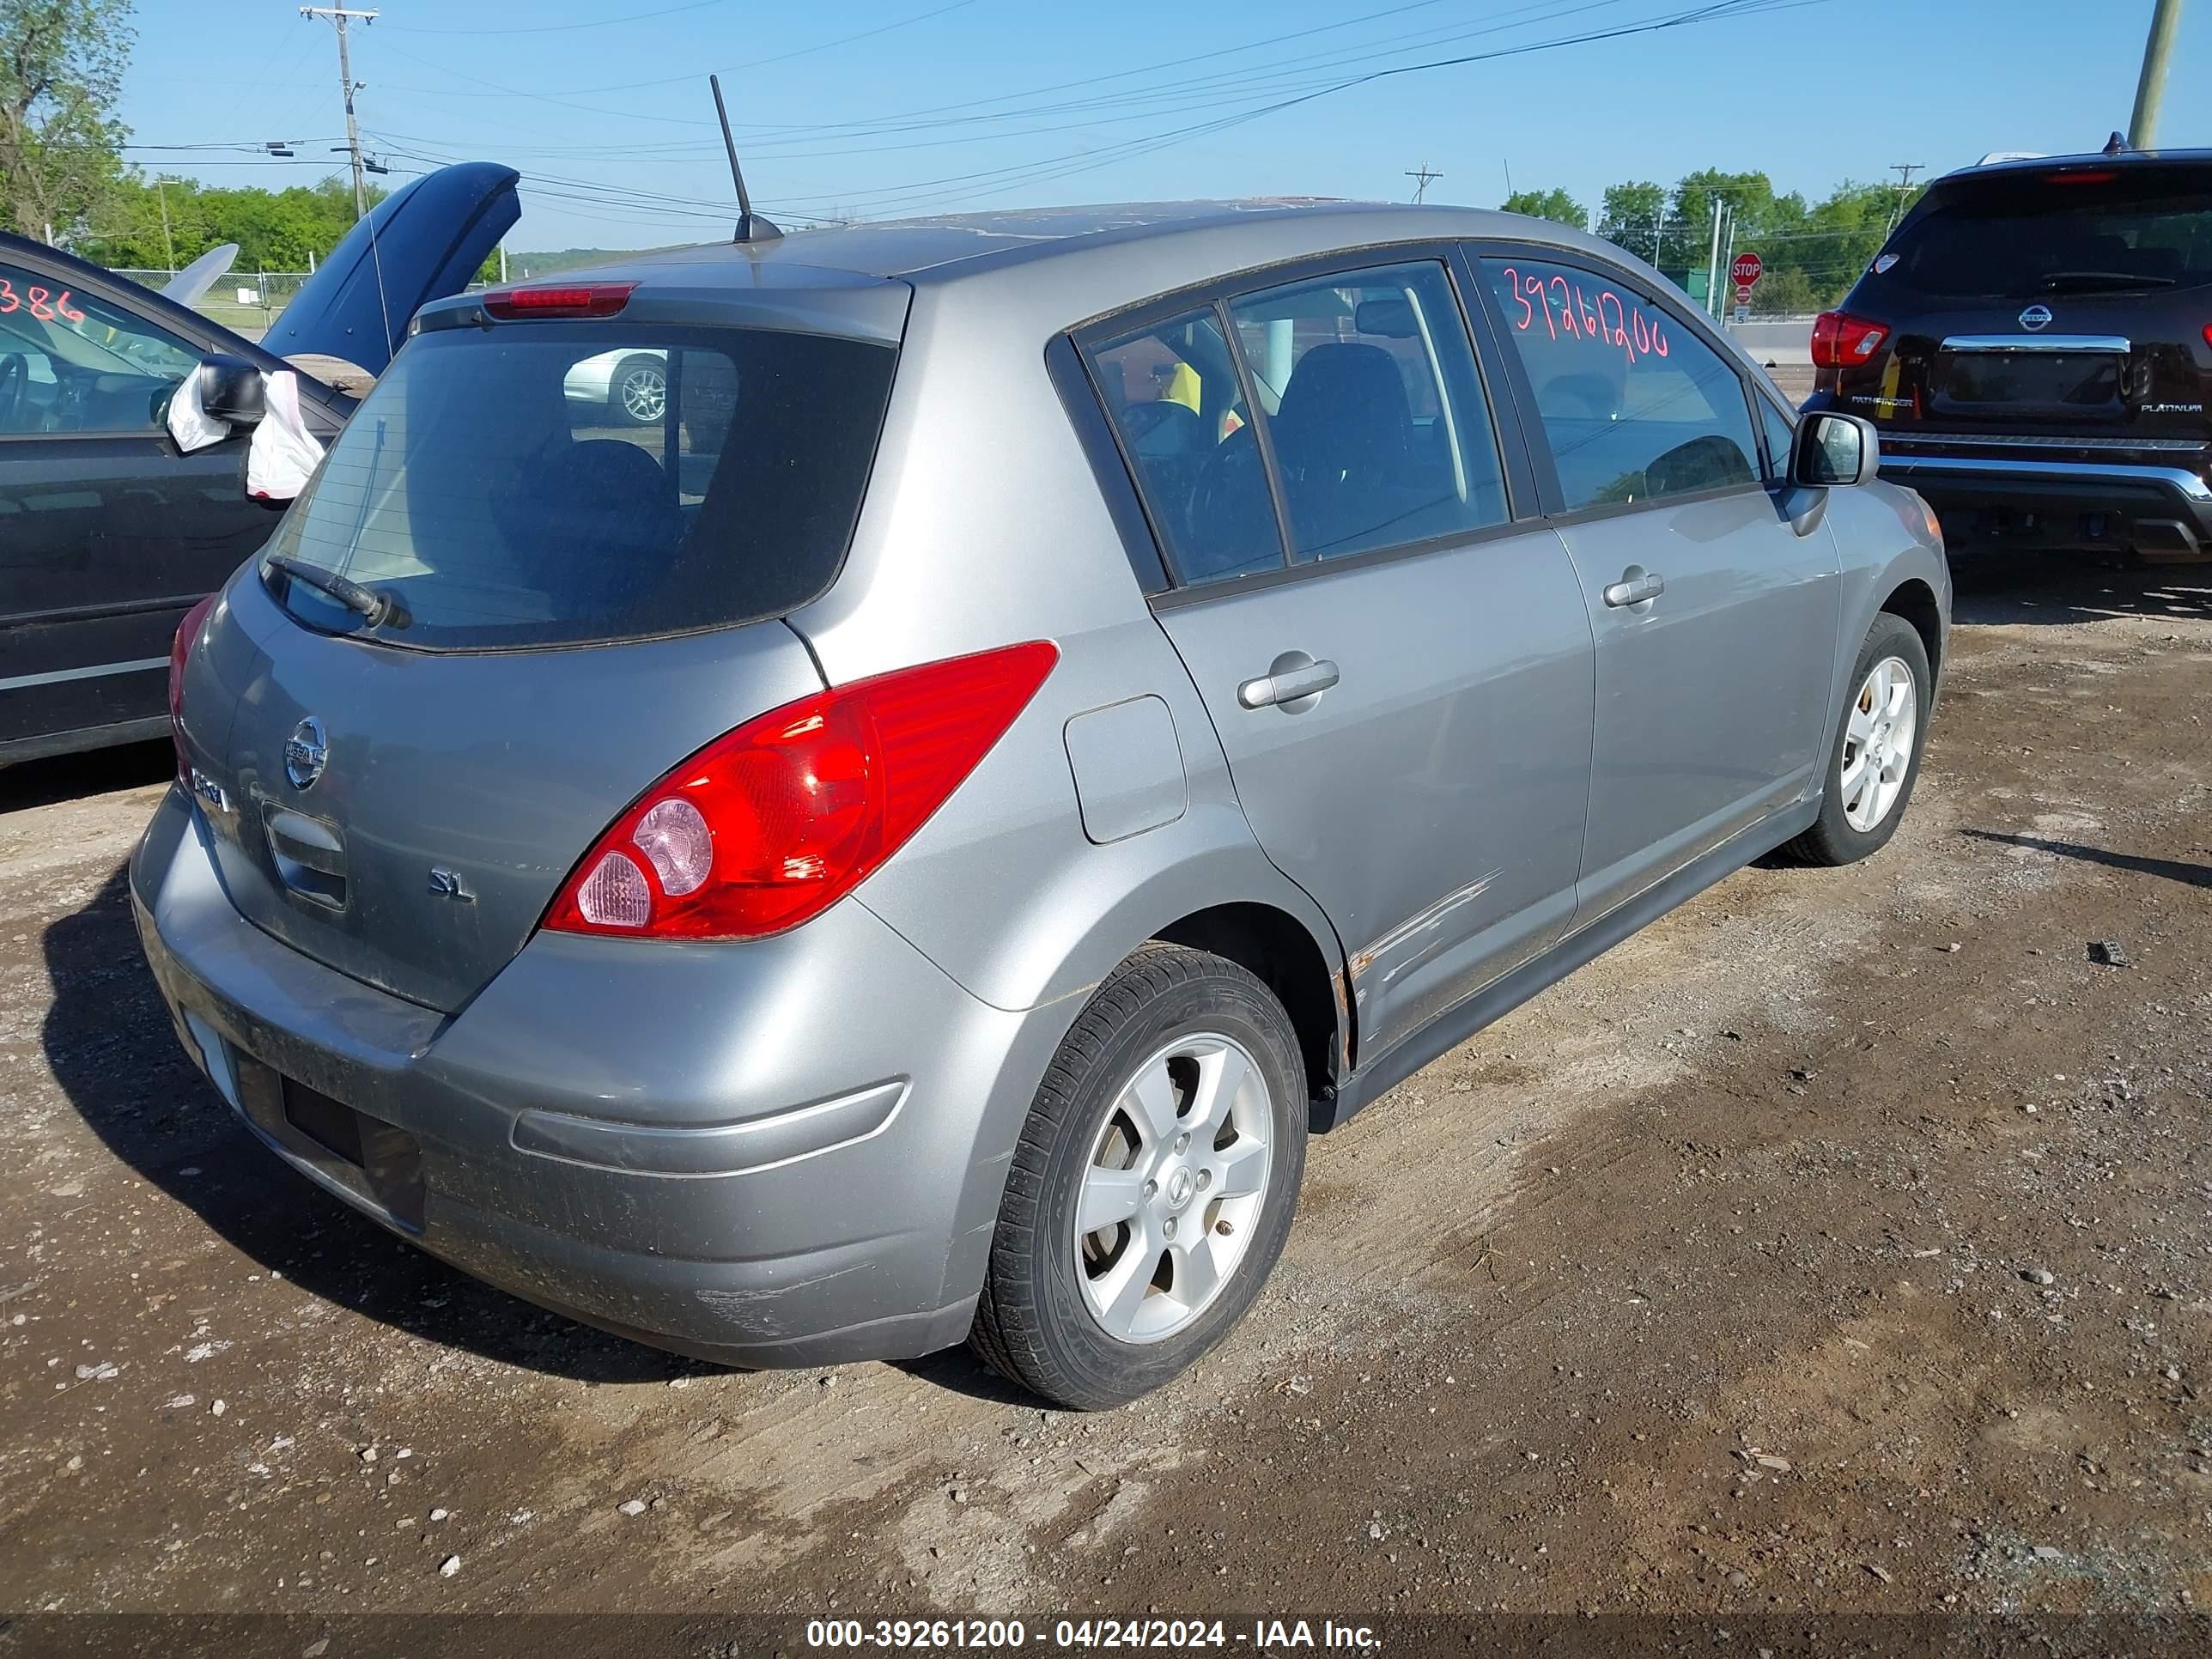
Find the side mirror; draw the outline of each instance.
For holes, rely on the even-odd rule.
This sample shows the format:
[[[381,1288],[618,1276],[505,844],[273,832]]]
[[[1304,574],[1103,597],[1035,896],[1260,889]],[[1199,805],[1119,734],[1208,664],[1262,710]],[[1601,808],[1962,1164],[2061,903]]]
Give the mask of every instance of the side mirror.
[[[1799,421],[1793,442],[1789,481],[1798,487],[1820,489],[1863,483],[1877,477],[1880,461],[1878,434],[1871,422],[1858,416],[1822,411],[1805,414]]]
[[[252,363],[227,354],[214,354],[204,358],[197,371],[202,406],[209,416],[236,429],[248,429],[258,424],[265,411],[265,384],[263,371]]]

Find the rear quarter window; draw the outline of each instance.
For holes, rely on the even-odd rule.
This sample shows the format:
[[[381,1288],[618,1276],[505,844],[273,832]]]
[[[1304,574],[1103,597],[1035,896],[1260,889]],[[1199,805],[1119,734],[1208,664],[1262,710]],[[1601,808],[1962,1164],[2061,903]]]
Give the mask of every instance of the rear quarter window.
[[[781,615],[817,596],[835,579],[857,520],[887,401],[896,351],[878,343],[753,329],[694,330],[552,322],[428,331],[409,343],[349,423],[267,550],[356,582],[395,601],[398,612],[368,632],[380,642],[423,649],[479,649],[596,643],[699,630]],[[364,618],[301,581],[271,570],[271,590],[300,619],[332,632],[363,632]]]

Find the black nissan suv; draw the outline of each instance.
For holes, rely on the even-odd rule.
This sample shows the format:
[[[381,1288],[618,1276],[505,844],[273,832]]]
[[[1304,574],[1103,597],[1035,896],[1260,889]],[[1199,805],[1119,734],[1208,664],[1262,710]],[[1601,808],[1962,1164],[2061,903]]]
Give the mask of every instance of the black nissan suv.
[[[2212,558],[2212,149],[2021,159],[1967,168],[1935,180],[1838,309],[1816,320],[1813,344],[1817,390],[1806,406],[1869,416],[1881,430],[1882,477],[1915,488],[1937,512],[1952,551],[2011,547],[2075,550],[2161,559]]]

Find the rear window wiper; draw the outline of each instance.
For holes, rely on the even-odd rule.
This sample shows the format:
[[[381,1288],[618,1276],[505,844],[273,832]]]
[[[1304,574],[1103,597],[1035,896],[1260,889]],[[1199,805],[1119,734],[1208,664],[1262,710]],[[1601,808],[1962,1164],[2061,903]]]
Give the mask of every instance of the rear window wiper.
[[[283,554],[266,556],[265,566],[323,593],[362,616],[370,628],[386,624],[404,629],[412,618],[397,599],[356,582],[339,574]]]
[[[2160,276],[2112,270],[2085,270],[2059,271],[2048,274],[2043,280],[2043,286],[2051,292],[2104,289],[2118,290],[2170,288],[2176,285],[2173,278]]]

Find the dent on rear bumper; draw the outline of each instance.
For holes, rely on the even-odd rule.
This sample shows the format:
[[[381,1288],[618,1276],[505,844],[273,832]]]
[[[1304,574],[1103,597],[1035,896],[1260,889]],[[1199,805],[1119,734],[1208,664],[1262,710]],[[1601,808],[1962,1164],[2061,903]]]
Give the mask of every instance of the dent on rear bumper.
[[[667,945],[540,934],[459,1014],[449,1017],[395,999],[314,962],[252,927],[224,896],[195,811],[173,790],[132,857],[131,884],[144,949],[189,1050],[210,1067],[197,1026],[263,1065],[416,1137],[426,1190],[419,1231],[387,1211],[358,1170],[283,1125],[247,1121],[266,1144],[318,1182],[467,1271],[562,1311],[664,1346],[745,1363],[798,1363],[922,1352],[964,1335],[1014,1135],[1073,1007],[1009,1013],[978,1002],[864,908],[848,902],[789,935],[738,945]]]

